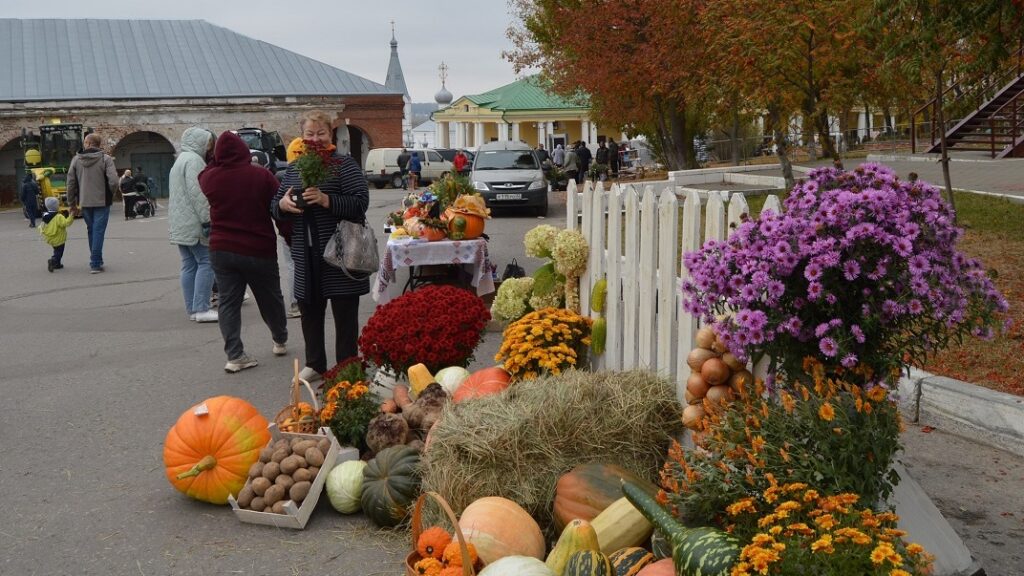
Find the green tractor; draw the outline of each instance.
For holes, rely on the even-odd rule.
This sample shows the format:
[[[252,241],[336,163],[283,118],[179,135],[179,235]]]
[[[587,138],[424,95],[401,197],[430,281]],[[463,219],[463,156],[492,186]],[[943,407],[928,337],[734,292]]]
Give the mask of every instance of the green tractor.
[[[47,197],[56,197],[60,202],[61,209],[67,208],[67,174],[71,161],[82,148],[84,136],[92,131],[77,123],[63,123],[54,119],[53,123],[40,126],[38,135],[31,131],[22,133],[21,145],[24,152],[26,169],[32,173],[40,188],[40,194],[37,200],[40,213],[44,210],[44,202]]]

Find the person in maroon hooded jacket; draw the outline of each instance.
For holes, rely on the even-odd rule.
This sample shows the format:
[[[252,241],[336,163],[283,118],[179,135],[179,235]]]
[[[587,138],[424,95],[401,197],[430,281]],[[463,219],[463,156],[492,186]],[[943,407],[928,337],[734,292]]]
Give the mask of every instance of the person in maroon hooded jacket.
[[[269,207],[278,187],[277,179],[266,169],[251,164],[249,148],[237,134],[225,131],[216,141],[213,161],[199,175],[199,184],[210,205],[211,228],[209,245],[210,261],[215,273],[219,290],[219,326],[223,336],[228,360],[224,370],[233,373],[258,365],[257,360],[246,353],[241,338],[241,308],[247,284],[251,290],[263,319],[270,330],[273,340],[273,355],[286,355],[287,322],[279,276],[276,235]]]

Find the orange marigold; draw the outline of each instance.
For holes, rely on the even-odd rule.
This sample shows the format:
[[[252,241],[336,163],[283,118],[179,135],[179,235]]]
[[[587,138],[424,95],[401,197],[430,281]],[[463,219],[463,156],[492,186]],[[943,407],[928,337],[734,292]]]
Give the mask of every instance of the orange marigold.
[[[833,408],[830,403],[826,402],[827,403],[822,404],[818,411],[818,414],[821,419],[825,421],[832,421],[835,416],[835,412]]]

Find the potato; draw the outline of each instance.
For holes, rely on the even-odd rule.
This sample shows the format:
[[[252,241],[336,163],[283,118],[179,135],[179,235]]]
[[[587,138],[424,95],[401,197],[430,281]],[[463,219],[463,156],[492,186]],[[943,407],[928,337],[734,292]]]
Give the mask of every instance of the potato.
[[[283,474],[291,475],[292,474],[301,467],[300,464],[301,457],[296,455],[291,455],[280,462],[280,469]]]
[[[305,438],[300,436],[290,438],[289,445],[293,452],[296,452],[295,447],[299,444],[303,442],[310,441]]]
[[[266,506],[262,511],[262,512],[267,513],[273,513],[272,507],[270,506]]]
[[[285,512],[284,505],[286,501],[282,500],[277,502],[273,505],[271,509],[273,513],[278,514],[284,514]]]
[[[252,484],[252,488],[254,492],[257,496],[263,496],[267,490],[272,484],[271,480],[264,477],[260,477],[253,480]]]
[[[295,482],[293,477],[282,473],[276,478],[274,483],[283,486],[287,491]]]
[[[304,440],[292,445],[293,450],[293,454],[302,455],[311,447],[315,447],[317,444],[317,442],[313,440]]]
[[[262,476],[262,471],[264,466],[264,462],[255,462],[250,468],[248,474],[248,478],[253,479]]]
[[[311,482],[305,481],[307,482],[296,482],[291,488],[288,493],[289,497],[297,503],[303,501],[310,491],[311,486]]]
[[[329,438],[323,438],[318,442],[317,446],[323,454],[327,454],[331,446],[331,442]]]
[[[290,449],[290,445],[289,440],[285,439],[280,439],[274,443],[273,447],[275,451],[283,449],[288,450]]]
[[[314,466],[322,466],[325,460],[324,455],[318,447],[310,447],[304,452],[304,457],[308,464]]]
[[[260,454],[259,461],[265,463],[270,461],[274,451],[274,449],[272,446],[268,446],[261,450]]]
[[[276,484],[268,488],[264,496],[265,505],[271,506],[275,503],[283,499],[285,495],[285,487]]]
[[[308,468],[300,468],[295,471],[292,475],[293,480],[296,482],[310,481],[315,477]]]
[[[265,506],[264,498],[258,496],[253,498],[250,504],[250,509],[256,511],[262,511]]]
[[[315,478],[318,474],[320,470],[320,467],[316,466],[309,466],[308,469],[310,473],[312,478]]]
[[[271,462],[279,463],[290,455],[290,451],[287,449],[276,449],[271,458]]]
[[[240,508],[248,508],[255,496],[255,494],[251,484],[244,486],[235,499]]]
[[[264,465],[262,474],[263,478],[271,481],[275,480],[280,473],[280,465],[275,462],[271,462]]]

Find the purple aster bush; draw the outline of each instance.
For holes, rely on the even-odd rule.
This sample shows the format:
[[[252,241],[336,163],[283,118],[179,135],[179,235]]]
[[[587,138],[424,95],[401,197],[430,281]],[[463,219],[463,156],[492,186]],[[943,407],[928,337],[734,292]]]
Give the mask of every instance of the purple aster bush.
[[[790,192],[781,215],[767,209],[756,219],[744,219],[725,242],[709,240],[701,250],[685,254],[684,264],[692,276],[683,284],[685,310],[713,324],[725,346],[743,359],[769,354],[778,369],[794,378],[800,375],[804,357],[813,357],[836,372],[859,373],[866,382],[892,382],[909,365],[922,363],[926,357],[968,334],[990,336],[1008,306],[979,263],[955,249],[962,231],[953,224],[953,214],[936,187],[923,182],[900,181],[888,167],[868,163],[848,172],[832,168],[814,170]]]

